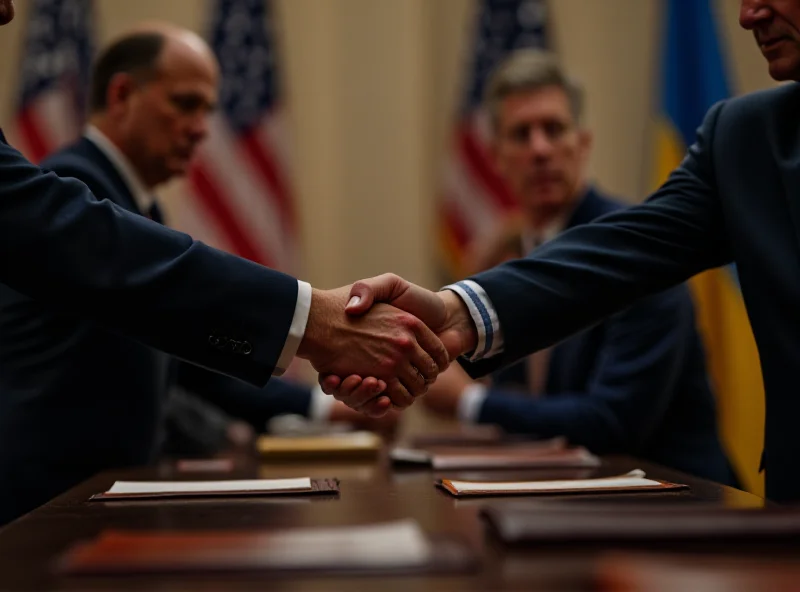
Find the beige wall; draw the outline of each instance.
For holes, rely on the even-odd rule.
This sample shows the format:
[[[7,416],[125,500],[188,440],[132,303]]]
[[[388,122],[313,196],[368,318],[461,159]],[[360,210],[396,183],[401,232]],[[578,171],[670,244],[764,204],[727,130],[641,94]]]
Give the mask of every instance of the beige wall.
[[[460,53],[466,42],[474,7],[473,0],[278,0],[294,138],[295,174],[305,232],[306,278],[323,288],[390,269],[431,287],[436,284],[433,268],[432,206],[441,151],[462,73]],[[653,82],[656,75],[659,0],[551,0],[555,41],[567,65],[585,81],[589,97],[588,120],[597,135],[591,169],[593,177],[606,188],[638,201],[646,185],[646,161]],[[101,41],[119,32],[127,23],[144,18],[160,17],[202,31],[207,4],[201,0],[97,0]],[[737,27],[738,0],[716,0],[737,91],[745,92],[772,84],[750,36]],[[13,113],[16,67],[27,2],[18,0],[19,18],[0,33],[0,121],[8,121]]]

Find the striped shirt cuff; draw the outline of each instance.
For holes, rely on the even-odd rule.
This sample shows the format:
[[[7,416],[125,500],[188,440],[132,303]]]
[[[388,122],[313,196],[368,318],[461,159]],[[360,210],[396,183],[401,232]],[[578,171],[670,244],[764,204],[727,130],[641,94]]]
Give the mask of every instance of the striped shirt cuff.
[[[503,351],[503,339],[498,317],[489,297],[481,286],[472,280],[465,280],[443,287],[456,293],[465,303],[476,326],[478,337],[476,350],[467,356],[472,363],[485,358],[491,358]]]

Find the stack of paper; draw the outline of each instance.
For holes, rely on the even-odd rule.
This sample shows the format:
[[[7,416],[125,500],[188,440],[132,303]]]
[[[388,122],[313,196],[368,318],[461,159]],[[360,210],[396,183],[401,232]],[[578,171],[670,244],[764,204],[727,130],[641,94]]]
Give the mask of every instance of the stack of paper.
[[[378,455],[382,447],[383,442],[380,436],[371,432],[362,431],[360,432],[340,433],[327,435],[290,437],[268,436],[260,436],[257,442],[257,449],[262,458],[271,460],[348,459],[371,459]]]
[[[289,479],[274,479],[187,481],[118,481],[106,492],[93,496],[89,499],[105,501],[119,499],[213,496],[223,496],[330,493],[338,492],[338,480],[316,480],[305,477]]]
[[[606,478],[546,481],[518,481],[488,482],[442,479],[438,484],[453,495],[458,496],[483,495],[546,494],[587,493],[610,491],[623,492],[660,491],[685,488],[688,486],[645,478],[644,472],[638,469],[624,475]]]
[[[260,570],[320,570],[333,571],[418,570],[435,564],[436,548],[414,520],[400,520],[394,522],[361,526],[318,528],[301,528],[268,532],[222,531],[148,532],[108,532],[69,551],[62,561],[62,569],[69,573],[92,573]],[[463,556],[468,549],[462,549]]]
[[[447,447],[431,447],[426,450],[403,448],[394,448],[390,454],[392,461],[397,464],[414,464],[431,467],[436,470],[518,469],[539,468],[577,468],[596,467],[600,465],[600,459],[582,447],[568,447],[557,444],[532,443],[527,445],[519,444],[505,446]]]

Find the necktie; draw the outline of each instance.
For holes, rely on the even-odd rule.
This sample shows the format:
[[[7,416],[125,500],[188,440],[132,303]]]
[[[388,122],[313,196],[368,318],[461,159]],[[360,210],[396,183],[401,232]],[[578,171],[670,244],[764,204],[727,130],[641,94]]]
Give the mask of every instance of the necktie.
[[[163,225],[163,216],[157,202],[153,201],[153,203],[145,214],[150,219]]]

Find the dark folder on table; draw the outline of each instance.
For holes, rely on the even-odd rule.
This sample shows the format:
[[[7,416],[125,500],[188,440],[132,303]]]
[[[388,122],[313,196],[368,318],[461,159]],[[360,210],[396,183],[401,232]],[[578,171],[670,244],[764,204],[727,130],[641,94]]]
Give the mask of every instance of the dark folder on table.
[[[390,457],[395,465],[416,466],[431,468],[435,470],[458,470],[560,468],[592,468],[600,465],[599,458],[582,447],[569,446],[562,438],[544,441],[488,446],[428,446],[424,448],[408,448],[396,447],[390,451]]]
[[[508,544],[592,543],[629,542],[633,543],[682,541],[722,542],[738,541],[745,542],[800,539],[800,511],[790,509],[726,508],[704,503],[633,506],[625,504],[612,505],[578,504],[521,504],[486,506],[482,512],[492,529],[502,541]]]

